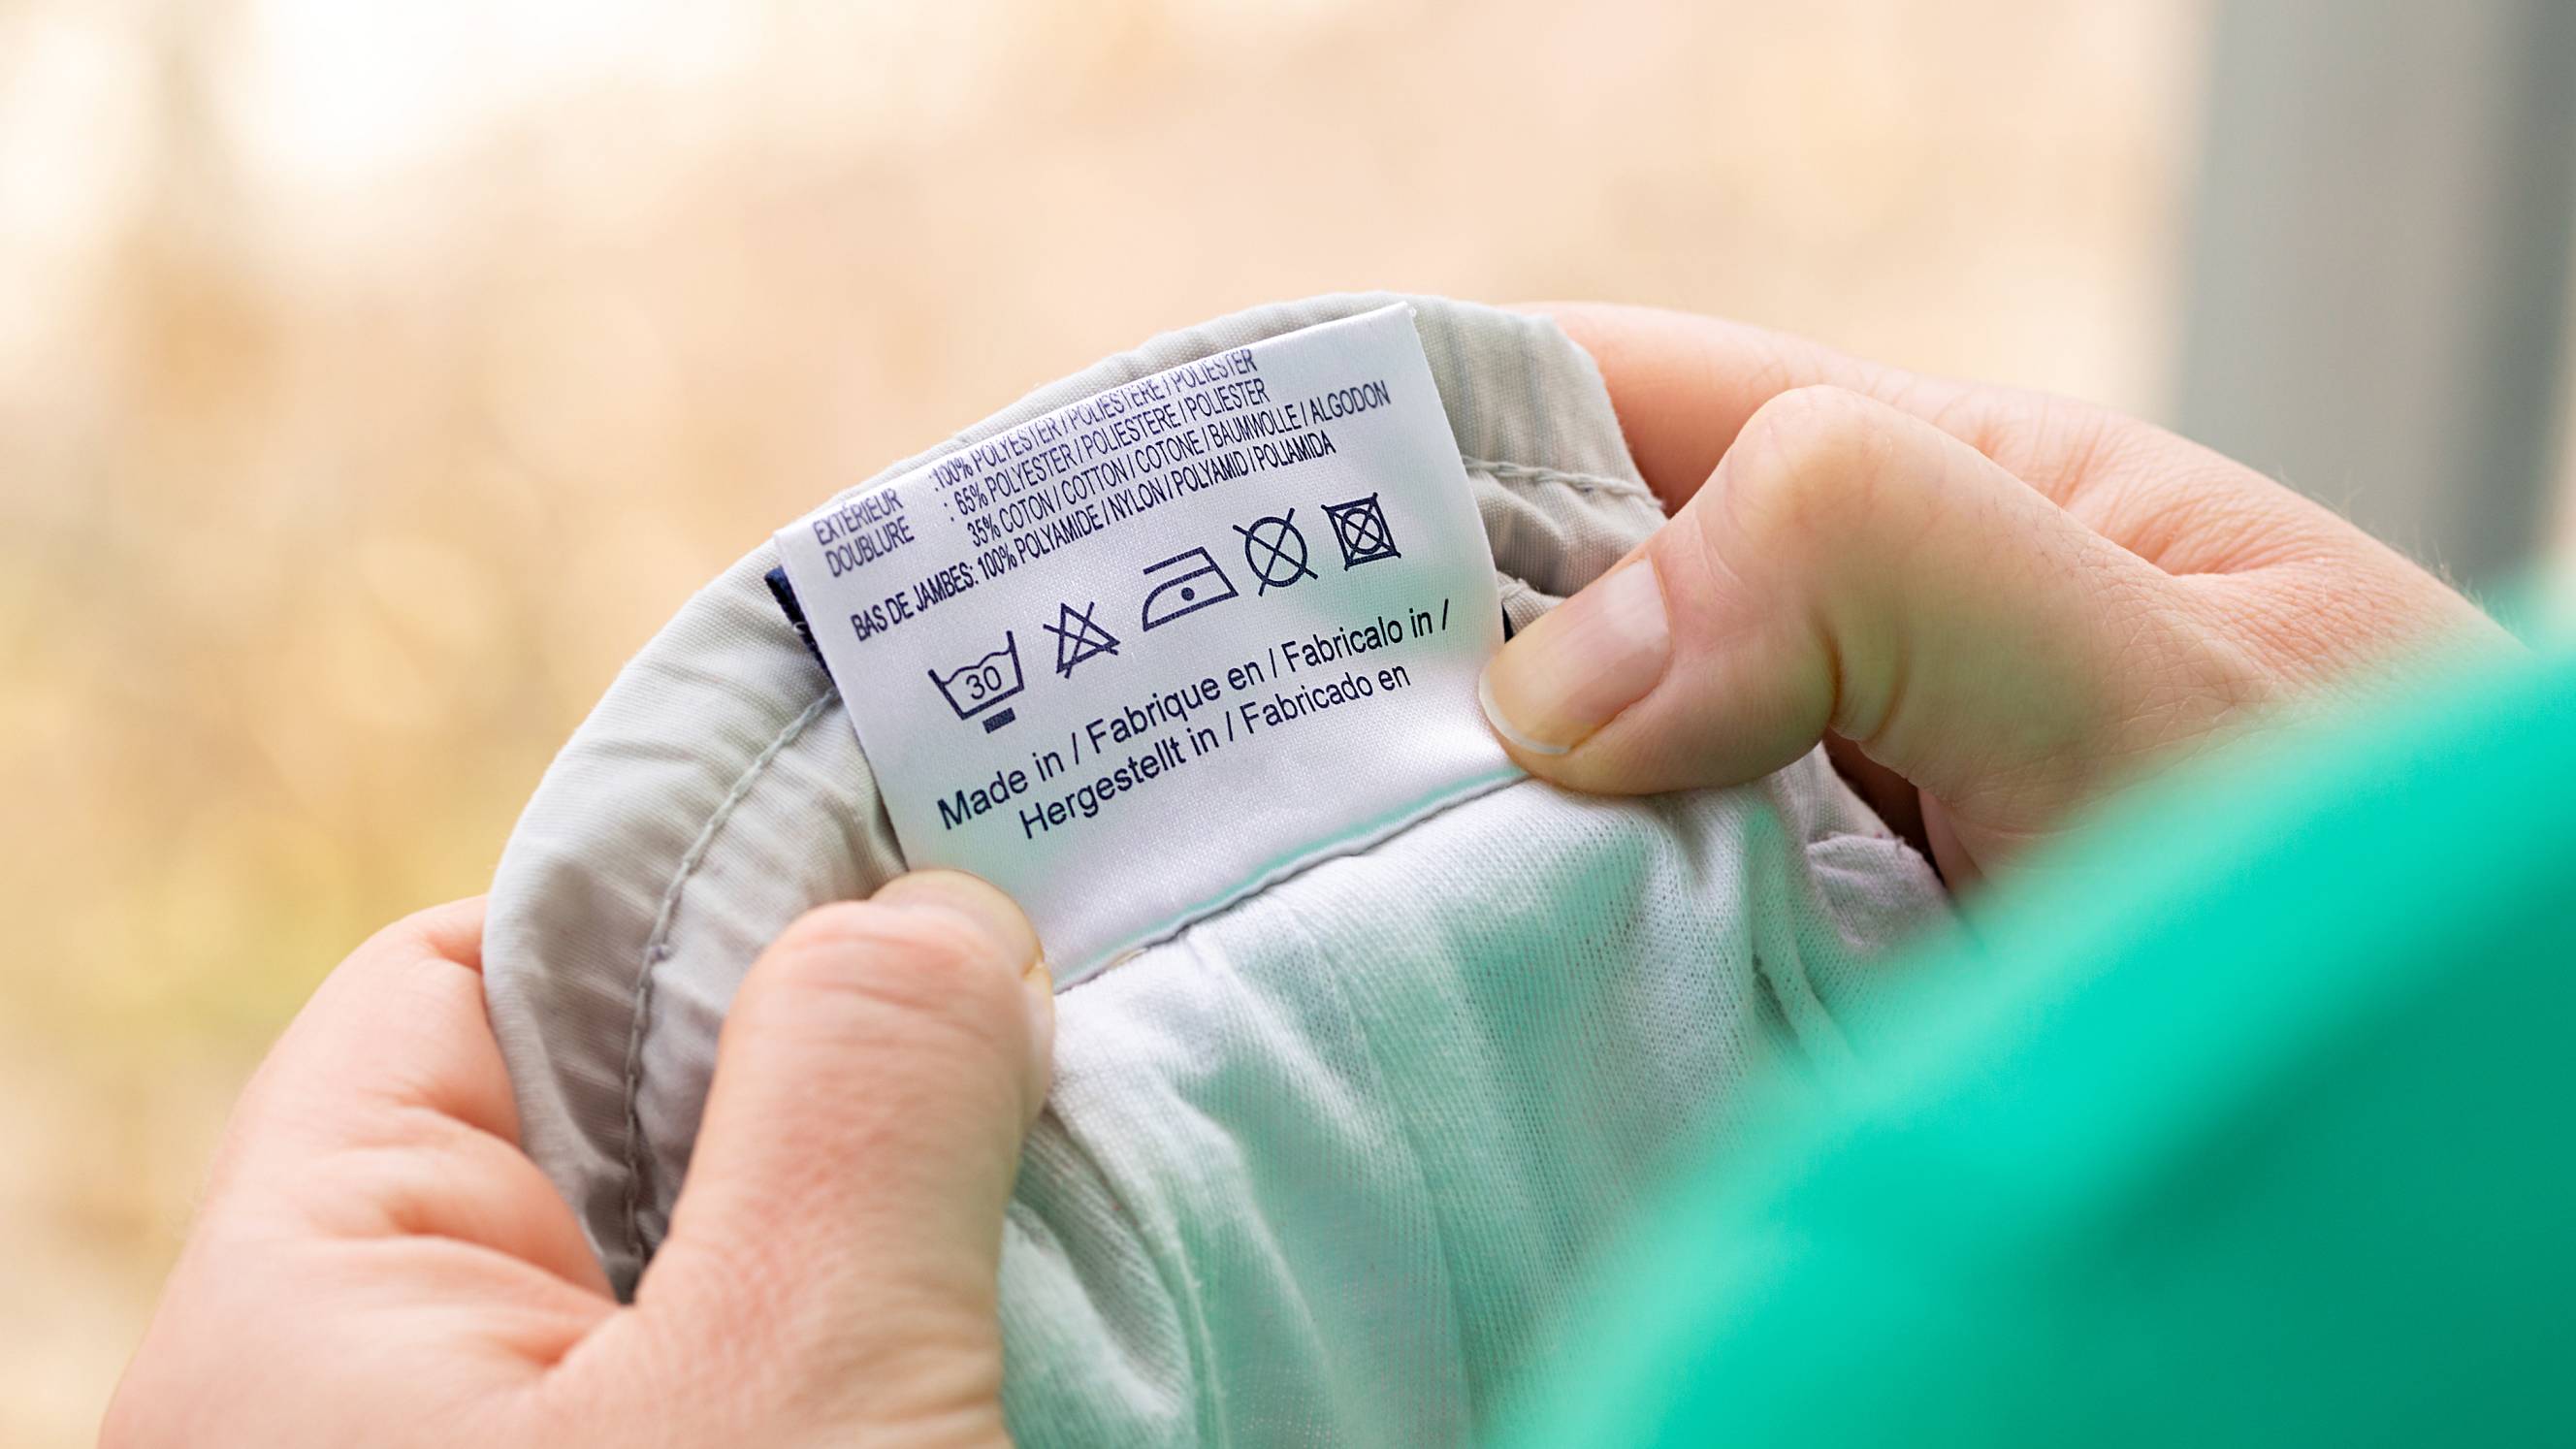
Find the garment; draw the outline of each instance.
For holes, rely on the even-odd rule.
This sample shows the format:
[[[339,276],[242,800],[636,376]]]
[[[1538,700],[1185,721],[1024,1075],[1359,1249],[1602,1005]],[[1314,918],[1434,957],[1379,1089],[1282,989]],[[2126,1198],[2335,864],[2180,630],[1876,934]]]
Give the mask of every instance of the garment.
[[[1732,1128],[1748,1078],[1838,1067],[1847,1030],[1890,996],[1876,958],[1947,916],[1938,880],[1813,757],[1744,788],[1628,801],[1580,799],[1525,780],[1438,813],[1368,849],[1298,873],[1061,994],[1052,1095],[1025,1151],[1001,1268],[1007,1413],[1023,1443],[1459,1442],[1483,1431],[1506,1386],[1537,1358],[1600,1233],[1657,1178],[1671,1145]],[[630,664],[551,769],[508,846],[494,885],[485,952],[490,1009],[518,1093],[525,1145],[569,1197],[620,1290],[627,1291],[665,1228],[688,1158],[726,1002],[758,950],[812,904],[864,895],[903,867],[871,774],[836,697],[762,584],[775,552],[762,546],[709,586]],[[1590,360],[1546,320],[1432,299],[1410,300],[1494,560],[1506,616],[1522,624],[1612,564],[1659,523]],[[1114,384],[1393,299],[1345,296],[1264,308],[1156,339],[1037,393],[882,478]]]
[[[2576,660],[2499,681],[2426,680],[2408,717],[2321,738],[2306,733],[2124,812],[1984,921],[1901,1029],[1879,1033],[1848,1100],[1783,1122],[1769,1151],[1710,1162],[1638,1234],[1511,1443],[2152,1444],[2566,1443],[2576,1422],[2565,1384],[2576,1335],[2575,914],[2568,909],[2576,783]]]

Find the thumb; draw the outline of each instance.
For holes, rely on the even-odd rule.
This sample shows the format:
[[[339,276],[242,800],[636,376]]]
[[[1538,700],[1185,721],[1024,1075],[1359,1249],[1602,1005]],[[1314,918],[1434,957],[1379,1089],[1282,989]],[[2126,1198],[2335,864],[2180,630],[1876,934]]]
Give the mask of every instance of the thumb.
[[[1053,1025],[1052,987],[1031,927],[1010,899],[971,875],[937,870],[896,878],[869,900],[821,907],[796,921],[752,967],[729,1010],[698,1140],[667,1238],[638,1289],[636,1308],[728,1367],[719,1377],[767,1402],[799,1403],[873,1421],[994,1412],[1000,1369],[995,1285],[1004,1215],[1024,1134],[1045,1093]]]
[[[1817,387],[1783,393],[1757,410],[1691,502],[1630,558],[1511,640],[1489,665],[1482,685],[1486,713],[1513,756],[1533,773],[1588,792],[1631,793],[1741,782],[1788,764],[1833,733],[1922,792],[1927,828],[1953,882],[2050,828],[2101,775],[2151,744],[2140,735],[2171,731],[2219,712],[2247,677],[2187,585],[2102,536],[1971,447],[1925,422],[1848,391]]]

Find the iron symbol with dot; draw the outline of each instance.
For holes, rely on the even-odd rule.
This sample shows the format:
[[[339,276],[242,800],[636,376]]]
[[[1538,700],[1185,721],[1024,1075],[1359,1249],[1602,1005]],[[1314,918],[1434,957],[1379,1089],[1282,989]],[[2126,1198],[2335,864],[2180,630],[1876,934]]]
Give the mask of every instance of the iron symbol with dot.
[[[1239,597],[1233,586],[1204,547],[1194,547],[1142,569],[1143,576],[1154,583],[1141,608],[1141,628],[1149,631],[1193,612]]]
[[[1287,588],[1300,580],[1316,577],[1308,564],[1308,548],[1302,532],[1293,524],[1294,507],[1284,515],[1258,517],[1250,526],[1234,525],[1237,532],[1243,536],[1245,561],[1259,580],[1258,597],[1273,587]]]
[[[1378,493],[1367,497],[1325,506],[1342,552],[1344,570],[1369,562],[1400,557],[1381,507]]]

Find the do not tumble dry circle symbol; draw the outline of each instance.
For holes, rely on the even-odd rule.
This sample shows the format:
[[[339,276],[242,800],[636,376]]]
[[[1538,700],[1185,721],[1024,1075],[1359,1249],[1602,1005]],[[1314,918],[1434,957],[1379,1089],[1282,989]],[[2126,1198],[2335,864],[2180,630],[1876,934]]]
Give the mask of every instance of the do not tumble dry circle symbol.
[[[1061,676],[1069,676],[1075,667],[1101,654],[1117,654],[1120,641],[1092,619],[1099,605],[1095,602],[1078,611],[1068,602],[1060,604],[1060,616],[1057,622],[1041,626],[1058,638],[1056,672]]]
[[[1259,580],[1258,597],[1273,587],[1287,588],[1300,580],[1316,577],[1308,564],[1308,548],[1302,532],[1293,524],[1294,507],[1283,515],[1258,517],[1250,526],[1234,525],[1236,531],[1243,536],[1245,561]]]
[[[1324,506],[1335,530],[1345,570],[1369,562],[1400,557],[1381,507],[1378,493],[1363,498]]]

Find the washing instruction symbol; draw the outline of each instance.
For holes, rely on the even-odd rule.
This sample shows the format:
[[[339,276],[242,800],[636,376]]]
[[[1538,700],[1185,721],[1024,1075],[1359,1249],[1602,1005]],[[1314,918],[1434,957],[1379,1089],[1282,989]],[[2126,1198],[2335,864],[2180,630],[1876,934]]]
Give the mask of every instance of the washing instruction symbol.
[[[1243,536],[1246,562],[1260,580],[1259,594],[1265,594],[1270,587],[1287,587],[1300,580],[1316,577],[1307,565],[1308,549],[1303,534],[1293,525],[1293,507],[1285,515],[1260,517],[1251,526],[1235,525],[1236,531]]]
[[[1098,655],[1118,653],[1119,641],[1094,621],[1092,616],[1098,606],[1095,601],[1078,611],[1068,602],[1060,604],[1060,616],[1058,622],[1042,626],[1058,638],[1056,673],[1068,677],[1075,667]]]
[[[1004,645],[944,675],[935,668],[925,671],[960,721],[981,717],[982,728],[989,733],[1013,721],[1015,712],[1008,707],[987,715],[989,709],[1022,690],[1024,683],[1014,634],[1006,630]]]
[[[1237,591],[1204,548],[1194,547],[1142,569],[1147,580],[1165,573],[1145,597],[1141,612],[1141,629],[1151,630],[1200,609],[1238,597]]]
[[[1400,557],[1376,493],[1363,498],[1325,506],[1343,555],[1343,567],[1347,569],[1369,562]]]

